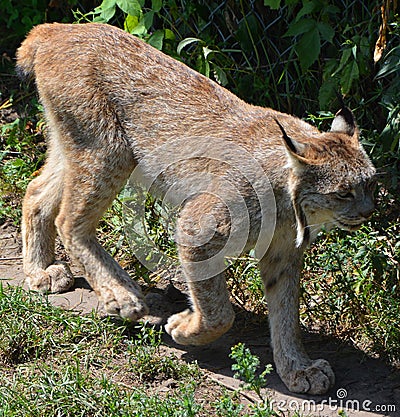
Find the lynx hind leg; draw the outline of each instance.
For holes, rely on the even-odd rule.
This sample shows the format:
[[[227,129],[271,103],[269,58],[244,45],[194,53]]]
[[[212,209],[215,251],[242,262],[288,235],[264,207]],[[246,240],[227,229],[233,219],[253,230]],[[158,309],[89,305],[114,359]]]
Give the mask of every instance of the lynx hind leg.
[[[232,326],[234,319],[234,313],[226,286],[226,282],[224,274],[224,259],[210,260],[223,246],[226,238],[221,238],[222,234],[215,230],[215,226],[208,225],[203,222],[201,227],[197,231],[195,224],[200,225],[200,219],[204,220],[203,214],[209,214],[208,208],[203,206],[205,201],[200,196],[198,199],[190,202],[182,211],[178,224],[178,232],[179,254],[189,289],[192,308],[171,316],[166,324],[165,329],[177,343],[184,345],[200,345],[209,343],[221,336]],[[203,245],[197,245],[196,240],[203,241],[204,236],[215,236],[207,243]],[[223,222],[218,222],[217,213],[212,213],[217,225]],[[214,274],[212,270],[221,272]],[[215,264],[210,267],[211,262]]]
[[[54,222],[59,209],[63,188],[63,174],[64,174],[62,157],[50,148],[46,163],[42,170],[42,173],[29,184],[26,193],[23,204],[22,230],[23,246],[23,257],[24,271],[27,283],[30,289],[42,292],[60,292],[67,291],[74,283],[74,278],[67,264],[54,259],[54,251],[56,231]]]
[[[147,314],[148,310],[139,287],[109,254],[105,251],[97,240],[95,235],[96,227],[101,217],[125,182],[133,167],[134,162],[132,154],[124,149],[112,149],[107,142],[102,147],[102,152],[88,152],[76,153],[70,156],[68,169],[66,173],[66,182],[59,215],[56,220],[57,229],[68,252],[84,269],[86,278],[103,303],[107,313],[134,321]]]

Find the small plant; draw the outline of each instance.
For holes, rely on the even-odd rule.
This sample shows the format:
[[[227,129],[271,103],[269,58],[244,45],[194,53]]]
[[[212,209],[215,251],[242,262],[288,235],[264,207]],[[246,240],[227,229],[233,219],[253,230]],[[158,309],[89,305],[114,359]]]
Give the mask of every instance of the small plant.
[[[215,408],[218,412],[218,416],[223,417],[239,417],[243,415],[242,412],[244,408],[244,405],[237,402],[237,398],[234,398],[226,393],[226,394],[217,401],[214,405]]]
[[[0,417],[30,417],[34,416],[49,417],[69,417],[86,416],[109,417],[131,416],[135,417],[172,416],[194,417],[203,411],[203,404],[195,398],[196,388],[201,382],[197,365],[188,365],[181,362],[167,351],[161,351],[161,332],[152,326],[144,324],[138,327],[138,334],[132,337],[127,326],[116,326],[113,321],[101,319],[96,315],[83,316],[54,307],[43,297],[19,288],[0,286],[0,364],[2,368],[0,375]],[[176,380],[165,396],[160,397],[157,386],[153,389],[148,379],[140,380],[140,373],[144,368],[130,366],[129,356],[136,355],[136,364],[141,360],[153,366],[152,371],[157,381],[170,378],[173,369],[173,378],[182,377],[182,381]],[[127,351],[126,344],[134,347]],[[170,373],[165,372],[167,365]]]
[[[236,362],[232,365],[232,370],[235,371],[234,378],[242,380],[245,389],[252,391],[257,395],[260,401],[249,406],[251,413],[249,414],[245,414],[245,416],[260,417],[277,417],[278,415],[273,409],[270,404],[269,399],[261,394],[261,389],[267,384],[266,376],[272,372],[272,365],[270,364],[266,365],[264,371],[259,374],[260,361],[259,358],[251,353],[250,349],[246,348],[243,343],[240,343],[231,348],[230,358]],[[221,402],[225,409],[226,410],[225,415],[234,417],[240,413],[241,409],[233,407],[235,404],[226,400]]]
[[[264,400],[261,394],[261,388],[266,385],[266,376],[272,372],[272,365],[266,365],[265,369],[261,374],[257,375],[257,372],[260,365],[260,361],[258,357],[252,354],[250,351],[242,342],[231,348],[230,358],[237,362],[232,365],[232,370],[235,371],[234,378],[241,379],[245,384],[245,388],[255,392],[262,401]]]

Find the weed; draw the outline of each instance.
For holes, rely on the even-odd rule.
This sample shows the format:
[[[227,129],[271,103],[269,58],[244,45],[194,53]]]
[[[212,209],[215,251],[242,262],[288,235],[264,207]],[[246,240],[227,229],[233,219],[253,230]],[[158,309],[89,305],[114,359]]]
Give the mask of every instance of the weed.
[[[245,382],[245,388],[249,390],[254,391],[261,400],[264,398],[261,395],[261,388],[266,385],[266,376],[272,372],[272,365],[268,364],[265,369],[261,374],[257,375],[257,373],[260,363],[259,358],[251,353],[251,352],[243,343],[239,343],[231,349],[230,357],[237,362],[232,365],[232,370],[235,371],[234,377]]]
[[[173,396],[162,398],[156,395],[151,395],[141,388],[128,388],[114,382],[107,375],[102,375],[98,378],[94,377],[92,373],[83,369],[78,361],[65,364],[59,368],[54,366],[40,364],[34,369],[17,369],[11,380],[0,377],[1,382],[0,395],[0,416],[5,417],[51,417],[55,416],[64,417],[92,416],[103,417],[131,416],[136,417],[173,416],[195,416],[203,407],[194,400],[194,388],[191,384],[180,387],[180,391]]]
[[[225,393],[225,395],[216,401],[214,405],[216,410],[218,411],[218,415],[222,417],[238,417],[243,415],[242,413],[244,409],[244,405],[239,403],[236,395],[236,399],[234,397]]]
[[[399,271],[400,247],[398,243],[398,224],[390,222],[385,226],[382,221],[379,225],[364,225],[357,234],[347,235],[343,232],[335,231],[328,236],[317,241],[306,260],[306,278],[303,283],[303,297],[305,308],[303,319],[309,326],[313,323],[323,323],[326,329],[342,338],[356,340],[362,347],[370,349],[392,360],[397,360],[400,356],[399,343],[400,333],[396,324],[399,305]]]
[[[264,297],[264,290],[258,267],[258,262],[252,254],[235,258],[229,258],[227,261],[227,268],[226,273],[228,281],[228,285],[231,293],[236,302],[243,308],[251,311],[257,314],[265,315],[267,309]]]
[[[278,416],[278,415],[272,408],[267,397],[261,394],[261,389],[267,384],[266,376],[272,372],[272,365],[268,364],[262,372],[258,374],[260,363],[259,358],[251,353],[250,349],[246,348],[243,343],[240,343],[231,348],[231,352],[230,357],[236,362],[232,365],[232,369],[234,372],[234,378],[240,379],[244,382],[244,389],[252,391],[256,394],[259,399],[259,401],[250,405],[249,408],[251,411],[251,416],[263,417]],[[232,403],[225,399],[222,403],[228,413],[227,415],[233,415],[240,410],[234,407]]]
[[[114,350],[122,336],[122,329],[117,329],[110,323],[105,323],[101,326],[95,317],[87,317],[69,313],[53,307],[50,303],[42,299],[37,295],[25,291],[18,287],[3,287],[0,282],[0,360],[6,363],[17,364],[52,356],[61,348],[73,352],[83,351],[89,343],[94,353],[100,354],[102,344],[107,345],[107,349]],[[114,337],[107,342],[107,337],[110,332],[114,332]]]

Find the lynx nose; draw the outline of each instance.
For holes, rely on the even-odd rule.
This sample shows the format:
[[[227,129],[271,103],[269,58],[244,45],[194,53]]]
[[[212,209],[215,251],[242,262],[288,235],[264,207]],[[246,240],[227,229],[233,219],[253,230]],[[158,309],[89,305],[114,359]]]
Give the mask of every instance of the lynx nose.
[[[375,209],[375,205],[373,204],[370,206],[362,208],[359,212],[360,217],[367,219],[371,217]]]

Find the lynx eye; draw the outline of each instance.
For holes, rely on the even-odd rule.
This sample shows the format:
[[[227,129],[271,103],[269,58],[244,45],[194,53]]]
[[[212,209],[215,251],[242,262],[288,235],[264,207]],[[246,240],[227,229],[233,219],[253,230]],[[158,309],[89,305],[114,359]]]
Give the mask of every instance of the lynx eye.
[[[354,197],[354,192],[352,191],[343,191],[339,192],[336,192],[336,196],[340,199],[347,199],[345,200],[353,199]]]

